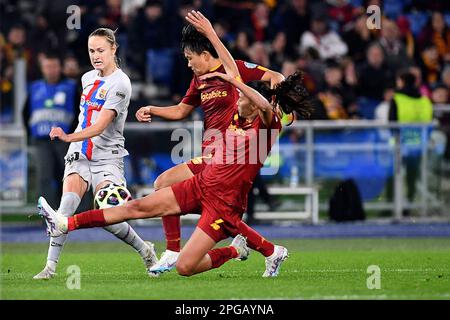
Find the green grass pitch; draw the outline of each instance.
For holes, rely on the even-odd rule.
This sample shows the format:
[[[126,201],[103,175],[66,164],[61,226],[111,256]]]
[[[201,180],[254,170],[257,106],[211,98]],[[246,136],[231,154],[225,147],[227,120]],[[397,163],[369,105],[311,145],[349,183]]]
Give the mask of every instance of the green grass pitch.
[[[46,258],[47,244],[2,244],[1,263],[1,299],[226,299],[419,299],[450,299],[450,238],[422,238],[378,239],[322,239],[276,240],[280,244],[285,245],[290,251],[290,258],[283,264],[279,278],[261,278],[264,268],[264,259],[258,252],[252,252],[248,260],[243,262],[231,261],[217,269],[191,277],[181,277],[174,271],[165,274],[159,278],[148,278],[139,256],[127,246],[119,242],[97,243],[67,243],[58,267],[58,275],[50,281],[32,280],[32,276],[41,270]],[[66,287],[69,276],[66,272],[70,265],[79,265],[81,272],[80,289],[71,290]],[[380,289],[368,289],[367,280],[372,274],[366,271],[371,264],[380,267]],[[157,243],[158,253],[163,249],[162,243]]]

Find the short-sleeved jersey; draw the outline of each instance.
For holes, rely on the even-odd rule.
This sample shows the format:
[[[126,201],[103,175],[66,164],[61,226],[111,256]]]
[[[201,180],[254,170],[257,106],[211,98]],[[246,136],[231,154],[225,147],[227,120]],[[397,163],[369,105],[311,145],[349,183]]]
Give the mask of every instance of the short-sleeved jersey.
[[[131,93],[131,83],[129,77],[120,69],[118,69],[110,75],[105,77],[100,77],[97,70],[93,70],[84,74],[82,78],[82,83],[83,91],[80,103],[80,113],[78,119],[79,122],[75,132],[78,132],[94,124],[99,116],[100,111],[104,108],[116,111],[116,116],[114,119],[99,136],[77,142],[71,142],[68,152],[68,155],[75,152],[79,152],[81,156],[93,161],[105,159],[120,158],[129,154],[124,146],[125,142],[123,131],[128,111]]]
[[[198,76],[194,75],[186,94],[182,100],[183,103],[196,107],[202,107],[204,114],[204,129],[206,134],[203,139],[202,150],[211,143],[210,138],[207,131],[214,128],[224,134],[235,111],[237,101],[239,97],[237,89],[229,83],[219,78],[214,78],[201,81]],[[255,64],[250,63],[239,60],[235,60],[241,77],[244,83],[255,80],[260,80],[268,69]],[[209,71],[226,73],[222,64],[217,67]]]
[[[228,127],[225,134],[225,141],[220,148],[221,152],[215,152],[211,165],[206,166],[204,170],[199,174],[199,178],[200,184],[209,195],[221,201],[230,208],[232,212],[242,213],[246,210],[248,193],[251,189],[254,178],[263,165],[267,157],[281,130],[282,126],[280,119],[274,114],[270,126],[266,127],[259,116],[252,121],[242,118],[236,113]]]

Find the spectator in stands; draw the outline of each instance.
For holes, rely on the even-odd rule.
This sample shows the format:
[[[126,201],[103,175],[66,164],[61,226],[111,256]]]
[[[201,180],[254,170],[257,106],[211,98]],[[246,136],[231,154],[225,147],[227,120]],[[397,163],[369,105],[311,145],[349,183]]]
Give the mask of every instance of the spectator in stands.
[[[442,83],[438,83],[433,89],[431,95],[431,99],[434,104],[447,104],[450,102],[449,97],[449,91],[447,87]]]
[[[319,53],[321,59],[325,60],[331,58],[339,58],[345,55],[348,51],[348,47],[338,34],[330,29],[328,23],[328,18],[323,14],[317,14],[312,18],[311,30],[305,31],[301,37],[300,44],[300,51],[303,52],[310,47],[315,48]]]
[[[360,118],[358,111],[358,107],[356,103],[356,98],[354,92],[354,88],[345,81],[342,66],[337,62],[331,59],[327,64],[324,75],[324,86],[319,93],[319,97],[329,112],[330,119],[343,119],[347,118],[352,119],[356,119]],[[338,102],[338,101],[343,110],[334,104]],[[335,111],[332,110],[336,109],[337,115]]]
[[[179,49],[181,41],[182,30],[185,24],[185,18],[190,11],[198,9],[196,1],[188,0],[181,0],[176,14],[171,21],[169,32],[171,32],[170,39],[170,46],[176,49],[173,56],[173,70],[170,92],[171,99],[174,103],[178,103],[180,101],[189,85],[192,78],[192,72],[186,63],[186,59],[182,51]]]
[[[102,27],[106,27],[113,30],[118,30],[118,32],[123,32],[125,27],[122,21],[121,0],[106,0],[105,6],[102,6],[98,14],[97,24]]]
[[[421,53],[419,64],[422,70],[423,75],[426,82],[431,86],[439,81],[440,73],[442,69],[442,64],[439,58],[439,54],[437,49],[435,45],[429,42],[425,47]]]
[[[66,25],[68,17],[67,8],[72,5],[76,5],[80,4],[80,1],[68,0],[60,0],[56,1],[50,0],[42,0],[37,2],[38,22],[44,30],[46,30],[45,34],[51,34],[50,38],[52,42],[51,47],[41,48],[41,50],[52,50],[57,52],[61,56],[65,55],[69,46],[67,35],[68,29]]]
[[[421,69],[417,65],[413,65],[408,68],[408,71],[413,74],[416,78],[416,85],[419,89],[419,90],[422,95],[430,97],[431,96],[431,92],[429,87],[428,87],[426,83],[423,82],[423,78]]]
[[[254,41],[264,41],[268,39],[269,25],[269,16],[270,10],[267,4],[261,1],[256,4],[251,14],[251,23]]]
[[[315,48],[310,47],[302,54],[300,56],[298,60],[299,68],[307,73],[305,76],[308,75],[313,82],[315,88],[319,88],[322,84],[325,67],[325,61],[321,60],[318,52]],[[313,93],[317,91],[315,91],[309,91]]]
[[[441,74],[441,81],[444,86],[445,84],[445,86],[450,93],[450,64],[448,64],[443,70]]]
[[[58,206],[62,188],[62,182],[60,178],[63,174],[64,170],[64,158],[66,154],[68,145],[61,141],[51,141],[48,137],[51,128],[55,126],[61,127],[68,132],[72,132],[76,126],[76,117],[79,101],[79,95],[76,82],[63,77],[61,63],[59,57],[55,54],[48,54],[41,60],[41,71],[44,78],[30,83],[27,100],[23,113],[24,124],[27,130],[30,145],[34,146],[36,150],[36,160],[35,162],[38,167],[38,194],[46,195],[55,206]]]
[[[382,20],[381,36],[378,42],[383,50],[386,62],[389,68],[396,72],[401,69],[408,67],[412,63],[408,56],[404,45],[400,38],[400,32],[398,27],[394,21],[385,18],[383,22]]]
[[[223,20],[219,20],[213,23],[213,27],[217,34],[220,40],[224,43],[226,47],[230,47],[230,46],[234,39],[233,35],[229,32],[229,23]]]
[[[436,48],[439,60],[441,63],[445,63],[450,62],[450,28],[446,25],[444,17],[442,13],[438,11],[434,11],[431,16],[427,26],[419,36],[419,42],[423,50],[426,46],[432,43]]]
[[[82,84],[81,83],[81,77],[82,73],[77,58],[71,55],[69,55],[64,58],[63,65],[63,75],[68,79],[70,79],[74,81],[78,84],[77,87]]]
[[[385,122],[385,123],[389,122],[389,111],[390,105],[394,95],[395,89],[395,87],[387,87],[385,90],[384,94],[384,98],[382,102],[376,106],[374,115],[374,119],[378,121]]]
[[[6,41],[3,46],[2,50],[5,57],[5,61],[6,65],[12,67],[16,59],[25,59],[27,66],[27,75],[29,79],[36,79],[39,75],[39,70],[36,70],[36,62],[33,56],[32,50],[28,47],[27,42],[27,34],[25,26],[22,24],[16,24],[8,31]]]
[[[354,15],[354,8],[349,0],[327,0],[328,6],[327,11],[328,15],[333,21],[337,23],[339,32],[342,28],[342,27],[351,21]]]
[[[359,63],[365,60],[366,53],[368,45],[374,41],[375,41],[375,35],[368,29],[366,23],[368,17],[364,14],[360,14],[351,22],[344,26],[343,31],[343,39],[346,43],[349,50],[348,55],[352,58],[355,63]]]
[[[214,10],[215,14],[226,21],[233,22],[230,26],[230,32],[235,33],[239,30],[247,30],[251,28],[251,16],[253,11],[255,7],[255,2],[250,0],[215,0],[214,3]]]
[[[271,69],[275,70],[276,71],[280,71],[283,63],[286,59],[286,49],[285,51],[286,45],[286,36],[284,32],[278,32],[272,42],[271,47],[271,51],[269,57]]]
[[[128,35],[130,59],[131,65],[136,73],[138,73],[141,79],[145,78],[146,64],[147,60],[146,57],[148,49],[158,49],[168,47],[170,44],[170,38],[167,33],[168,28],[166,19],[163,13],[163,6],[161,1],[157,0],[147,0],[144,7],[138,10],[136,17],[134,17],[130,23]]]
[[[299,45],[299,41],[303,33],[309,29],[310,23],[310,9],[308,0],[288,0],[279,6],[279,9],[275,13],[272,22],[274,29],[285,33],[287,42],[286,47],[287,54],[291,54],[296,53]]]
[[[404,16],[399,16],[396,21],[399,32],[399,38],[402,42],[406,52],[406,54],[410,60],[413,60],[415,56],[415,52],[416,42],[412,33],[410,26],[409,20]]]
[[[364,103],[373,108],[383,100],[384,92],[387,87],[393,87],[394,79],[394,75],[391,69],[386,66],[384,53],[381,47],[378,43],[373,43],[368,48],[365,62],[357,66],[357,72],[358,82],[357,93],[360,97],[360,103]],[[369,116],[370,112],[367,113]]]
[[[253,64],[254,63],[261,65],[270,65],[268,50],[263,42],[257,41],[252,44],[249,50],[249,54],[250,60]]]
[[[401,123],[414,123],[421,122],[428,123],[432,121],[433,117],[433,110],[432,103],[428,97],[421,95],[419,89],[416,84],[416,79],[414,75],[407,71],[401,71],[397,77],[396,84],[397,89],[391,102],[389,110],[389,120]],[[406,151],[403,155],[403,161],[406,168],[407,192],[407,199],[413,203],[416,192],[416,185],[419,175],[421,160],[421,130],[413,128],[402,128],[400,138],[403,147],[407,147]],[[405,216],[409,215],[409,211],[405,209],[404,214]],[[392,199],[392,194],[387,195]],[[391,186],[392,182],[387,184]]]
[[[250,61],[250,56],[249,58],[248,53],[250,46],[250,44],[253,42],[249,35],[246,31],[239,31],[234,42],[232,43],[230,53],[231,51],[232,56],[237,60]]]

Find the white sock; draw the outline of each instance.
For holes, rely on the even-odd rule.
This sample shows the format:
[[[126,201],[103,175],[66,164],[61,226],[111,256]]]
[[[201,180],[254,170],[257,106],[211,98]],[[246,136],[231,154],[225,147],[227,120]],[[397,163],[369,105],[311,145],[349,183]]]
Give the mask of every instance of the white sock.
[[[137,234],[134,230],[129,224],[125,222],[120,223],[104,227],[104,229],[110,232],[118,238],[131,246],[143,257],[146,257],[149,253],[148,247],[145,243]]]
[[[58,262],[61,253],[68,236],[67,234],[64,234],[59,237],[51,237],[48,251],[47,262],[47,266],[54,271],[56,270],[56,266]],[[59,213],[67,217],[73,215],[80,204],[81,200],[77,193],[71,192],[65,192],[62,196],[58,213]]]

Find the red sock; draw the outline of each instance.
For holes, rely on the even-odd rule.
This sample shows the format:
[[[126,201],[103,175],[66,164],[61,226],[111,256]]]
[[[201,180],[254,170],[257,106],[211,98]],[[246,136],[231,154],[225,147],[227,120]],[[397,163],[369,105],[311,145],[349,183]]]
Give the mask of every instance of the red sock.
[[[180,237],[181,239],[180,220],[180,216],[166,216],[162,218],[163,226],[164,231],[166,240],[166,249],[171,251],[180,252],[181,244]]]
[[[71,230],[86,228],[99,227],[106,226],[105,217],[104,219],[103,209],[97,210],[90,210],[73,216],[68,218],[68,231],[73,231]]]
[[[274,250],[274,244],[268,241],[256,231],[247,225],[242,221],[238,224],[238,232],[242,234],[243,236],[247,238],[247,244],[250,248],[259,252],[267,257],[273,254]]]
[[[229,246],[227,247],[213,249],[208,252],[209,257],[210,256],[212,264],[212,265],[211,269],[220,267],[223,264],[229,260],[233,258],[236,258],[238,255],[236,248],[232,247],[233,246]]]

